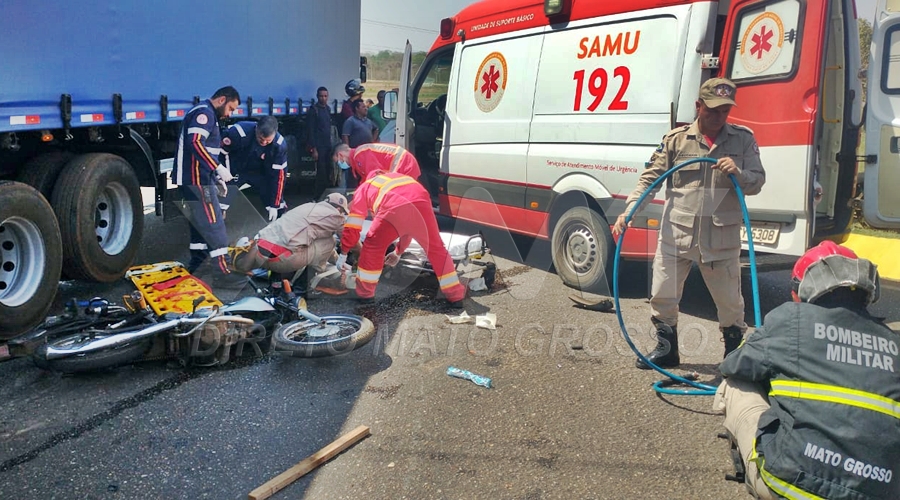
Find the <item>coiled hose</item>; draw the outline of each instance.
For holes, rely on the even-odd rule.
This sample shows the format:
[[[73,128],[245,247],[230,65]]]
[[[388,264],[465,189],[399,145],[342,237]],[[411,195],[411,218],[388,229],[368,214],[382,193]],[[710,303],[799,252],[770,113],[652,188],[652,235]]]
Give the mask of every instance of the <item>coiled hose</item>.
[[[668,378],[654,383],[653,388],[659,393],[677,395],[708,396],[715,394],[716,388],[670,372],[654,364],[641,353],[634,344],[627,331],[621,311],[619,296],[619,263],[623,239],[636,209],[641,205],[648,194],[675,172],[689,165],[696,163],[710,163],[715,164],[718,160],[707,157],[701,157],[684,162],[675,166],[656,179],[638,199],[626,216],[624,229],[619,236],[619,242],[616,246],[613,267],[613,296],[617,318],[624,337],[628,345],[641,361]],[[733,174],[728,174],[738,196],[747,233],[754,307],[754,320],[757,327],[762,324],[761,318],[756,260],[749,215],[743,193],[736,178]],[[694,389],[682,389],[670,388],[674,384],[688,385]]]

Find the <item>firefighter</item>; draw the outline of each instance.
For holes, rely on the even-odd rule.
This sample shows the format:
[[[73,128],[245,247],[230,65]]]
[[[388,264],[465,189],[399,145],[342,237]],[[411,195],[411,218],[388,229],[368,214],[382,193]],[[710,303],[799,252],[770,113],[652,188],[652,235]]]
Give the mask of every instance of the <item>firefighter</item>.
[[[703,82],[696,102],[697,118],[692,124],[681,126],[666,134],[641,175],[636,188],[627,198],[625,212],[618,217],[612,229],[614,238],[623,233],[626,215],[652,183],[675,165],[700,157],[710,157],[719,160],[710,166],[695,163],[679,170],[668,179],[658,244],[654,260],[650,302],[652,323],[656,329],[657,347],[645,357],[660,367],[670,368],[679,365],[677,323],[683,285],[693,264],[697,263],[716,306],[719,325],[725,343],[725,356],[739,345],[747,328],[744,319],[744,302],[741,292],[740,254],[741,250],[740,228],[742,215],[740,202],[729,176],[734,175],[746,196],[758,194],[765,182],[765,172],[760,161],[759,149],[752,131],[744,127],[727,123],[727,118],[735,103],[736,87],[729,79],[715,78]],[[647,369],[651,367],[638,358],[636,368]],[[636,214],[654,198],[650,192]]]
[[[900,470],[900,435],[897,431],[900,414],[899,336],[866,310],[878,298],[880,286],[877,270],[870,261],[858,258],[852,251],[827,240],[808,252],[795,263],[792,275],[792,301],[769,312],[762,327],[749,335],[744,343],[723,360],[720,370],[725,379],[717,391],[714,409],[726,412],[724,425],[736,443],[745,466],[747,488],[759,498],[900,499],[900,481],[891,481]]]
[[[347,198],[338,193],[330,193],[324,201],[307,203],[292,209],[260,231],[246,252],[235,257],[234,264],[239,271],[246,272],[259,268],[282,274],[292,274],[301,269],[308,266],[318,273],[324,271],[328,260],[334,253],[335,245],[334,235],[343,227],[348,210]]]
[[[414,155],[403,148],[394,144],[378,143],[370,143],[352,149],[347,145],[343,144],[336,147],[333,157],[334,161],[345,171],[349,170],[357,179],[358,183],[365,181],[371,172],[378,171],[399,173],[417,179],[421,176],[420,168]]]
[[[222,140],[222,162],[236,178],[238,184],[249,184],[258,190],[261,199],[266,205],[267,220],[271,222],[278,218],[287,207],[283,198],[285,179],[287,171],[287,144],[284,138],[278,131],[278,120],[272,116],[263,116],[258,122],[244,121],[231,125]],[[234,193],[240,192],[235,188]]]
[[[231,273],[229,268],[228,241],[222,210],[219,203],[219,193],[224,197],[227,193],[227,184],[233,177],[227,167],[217,162],[221,151],[221,144],[218,120],[229,116],[240,104],[240,96],[235,88],[228,86],[217,90],[213,96],[189,111],[184,117],[177,145],[173,178],[190,210],[190,250],[191,256],[188,267],[189,272],[195,272],[208,256],[213,258],[217,272],[213,284],[226,287],[238,286],[246,283],[246,277]]]
[[[385,264],[393,266],[399,262],[400,256],[413,238],[423,247],[438,279],[440,288],[450,305],[456,308],[464,308],[465,289],[459,282],[454,263],[443,244],[428,192],[413,178],[398,172],[386,172],[375,169],[357,189],[350,205],[350,213],[341,237],[341,253],[337,260],[338,269],[346,270],[347,253],[359,243],[363,222],[369,213],[373,214],[373,220],[364,240],[358,264],[355,294],[363,302],[374,301],[375,290]],[[386,256],[388,247],[399,238],[398,242],[393,252]],[[363,170],[371,166],[363,164]]]

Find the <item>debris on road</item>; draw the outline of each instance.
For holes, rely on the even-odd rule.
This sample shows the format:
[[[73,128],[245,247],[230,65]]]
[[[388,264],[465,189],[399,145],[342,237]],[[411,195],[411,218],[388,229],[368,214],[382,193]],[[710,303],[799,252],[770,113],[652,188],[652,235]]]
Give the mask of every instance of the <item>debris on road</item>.
[[[370,434],[370,429],[366,426],[359,426],[284,472],[255,489],[249,495],[249,500],[263,500],[270,497],[304,475],[323,464]]]
[[[476,316],[475,321],[475,325],[478,327],[490,330],[496,330],[496,315],[492,313],[487,313],[484,315]]]
[[[576,305],[578,307],[588,310],[600,312],[614,312],[614,304],[609,298],[591,299],[582,295],[570,294],[569,299],[573,301]]]
[[[447,370],[447,375],[457,378],[468,380],[480,386],[487,388],[492,388],[492,382],[490,378],[474,374],[468,370],[464,370],[451,366]]]
[[[496,330],[496,324],[497,318],[495,314],[491,313],[486,313],[486,314],[473,317],[468,315],[466,312],[463,312],[457,316],[444,315],[451,324],[465,324],[474,322],[476,327],[492,330]]]

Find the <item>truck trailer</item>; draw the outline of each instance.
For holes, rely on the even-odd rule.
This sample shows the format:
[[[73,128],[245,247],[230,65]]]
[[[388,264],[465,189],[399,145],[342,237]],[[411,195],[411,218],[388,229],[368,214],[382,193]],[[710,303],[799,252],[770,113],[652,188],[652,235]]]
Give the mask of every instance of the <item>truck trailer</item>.
[[[335,91],[360,74],[359,43],[360,0],[265,0],[254,2],[223,0],[212,3],[193,0],[161,0],[154,2],[31,0],[5,0],[0,8],[0,42],[4,48],[0,76],[0,340],[9,339],[41,321],[52,303],[62,272],[68,278],[110,282],[121,277],[133,261],[142,239],[144,211],[141,187],[155,188],[155,214],[164,216],[166,187],[182,118],[194,106],[225,85],[236,87],[242,102],[230,120],[247,120],[263,114],[276,116],[289,146],[289,170],[298,167],[304,115],[321,84]],[[323,21],[336,18],[336,25]]]

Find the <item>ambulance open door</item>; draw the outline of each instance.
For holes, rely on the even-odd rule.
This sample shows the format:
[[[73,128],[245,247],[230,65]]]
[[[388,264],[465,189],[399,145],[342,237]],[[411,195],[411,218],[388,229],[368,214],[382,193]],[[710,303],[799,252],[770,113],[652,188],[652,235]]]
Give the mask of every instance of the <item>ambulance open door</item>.
[[[722,43],[719,76],[731,79],[737,85],[736,106],[731,112],[729,121],[752,129],[759,145],[762,162],[768,179],[761,193],[747,198],[753,228],[752,237],[757,250],[800,256],[806,249],[814,231],[815,217],[812,201],[813,173],[816,160],[816,125],[820,112],[820,101],[816,96],[823,83],[824,31],[827,20],[827,2],[792,0],[732,0],[728,6],[727,19]],[[742,231],[742,239],[749,237]]]
[[[866,222],[874,227],[886,229],[900,229],[900,0],[878,0],[873,27],[871,53],[869,62],[865,130],[866,134],[865,143],[864,200],[863,209]]]
[[[395,131],[395,143],[403,147],[409,151],[413,152],[411,139],[414,125],[411,119],[410,111],[413,107],[409,100],[411,93],[409,87],[411,80],[411,70],[412,46],[408,40],[405,46],[404,54],[401,66],[398,101]]]

